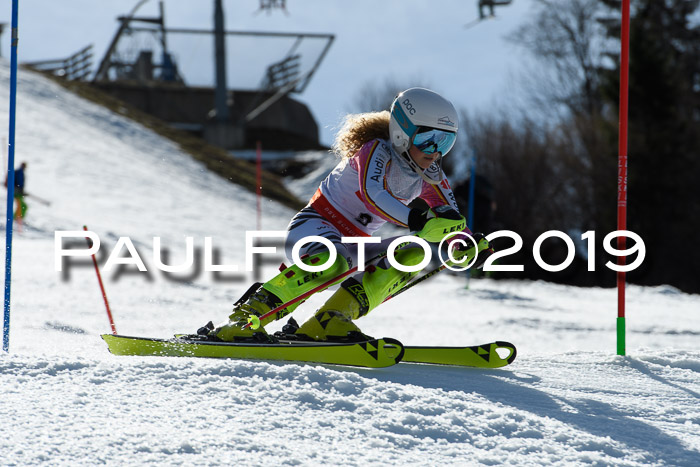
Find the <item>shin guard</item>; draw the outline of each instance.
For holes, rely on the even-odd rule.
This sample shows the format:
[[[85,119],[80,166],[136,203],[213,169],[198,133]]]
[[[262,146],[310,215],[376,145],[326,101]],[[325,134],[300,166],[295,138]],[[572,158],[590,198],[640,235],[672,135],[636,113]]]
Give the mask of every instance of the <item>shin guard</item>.
[[[349,269],[347,261],[342,255],[337,255],[335,262],[322,271],[314,272],[305,271],[296,264],[282,269],[279,274],[261,286],[264,290],[278,298],[278,306],[295,298],[311,290],[329,280],[345,272]],[[326,263],[331,255],[327,251],[302,258],[302,262],[307,265],[317,266]],[[279,319],[291,313],[302,302],[298,302],[284,309],[279,311],[271,321]]]

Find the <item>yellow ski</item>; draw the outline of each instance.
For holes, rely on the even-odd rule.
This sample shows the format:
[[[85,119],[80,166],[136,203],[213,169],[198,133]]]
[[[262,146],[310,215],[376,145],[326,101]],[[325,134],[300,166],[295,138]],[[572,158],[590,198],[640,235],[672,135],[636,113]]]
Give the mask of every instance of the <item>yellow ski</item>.
[[[403,344],[392,338],[375,339],[353,343],[331,343],[292,341],[281,341],[273,344],[212,342],[188,340],[184,338],[162,339],[105,334],[101,336],[106,342],[111,353],[117,355],[146,356],[163,356],[271,360],[306,362],[376,368],[387,367],[400,362],[404,352]]]

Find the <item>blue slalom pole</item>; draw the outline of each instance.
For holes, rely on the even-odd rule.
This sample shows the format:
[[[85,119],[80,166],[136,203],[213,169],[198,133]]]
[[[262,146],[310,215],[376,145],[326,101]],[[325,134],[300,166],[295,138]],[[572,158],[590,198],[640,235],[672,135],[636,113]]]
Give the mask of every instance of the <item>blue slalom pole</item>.
[[[476,159],[476,154],[473,153],[471,158],[470,177],[469,195],[468,206],[468,224],[470,228],[473,228],[474,215],[475,191],[475,184],[476,182],[475,177]]]
[[[477,159],[474,151],[472,151],[470,174],[469,196],[468,203],[468,215],[467,224],[471,230],[475,227],[473,225],[474,217],[474,209],[475,187],[476,180],[475,179],[475,173],[476,163]],[[467,270],[467,287],[468,289],[472,272],[471,268]]]
[[[16,98],[17,74],[18,17],[18,0],[13,0],[12,5],[11,40],[11,66],[10,89],[9,130],[8,169],[7,186],[7,205],[6,228],[5,286],[3,333],[3,348],[4,352],[9,352],[10,308],[11,260],[12,256],[13,211],[14,205],[14,165],[15,131]]]

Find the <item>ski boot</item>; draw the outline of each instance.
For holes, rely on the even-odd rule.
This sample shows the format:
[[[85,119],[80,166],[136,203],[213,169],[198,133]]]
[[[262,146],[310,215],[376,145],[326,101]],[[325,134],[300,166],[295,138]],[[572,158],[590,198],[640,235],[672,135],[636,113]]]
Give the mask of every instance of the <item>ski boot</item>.
[[[361,306],[354,295],[341,286],[315,314],[301,326],[294,329],[292,325],[297,323],[291,321],[282,329],[286,333],[292,332],[297,339],[304,340],[342,342],[353,342],[373,339],[364,334],[352,320],[360,315]]]
[[[227,342],[267,342],[272,341],[264,329],[264,325],[274,320],[273,316],[261,321],[259,327],[254,329],[251,325],[244,329],[253,316],[259,317],[283,303],[278,297],[264,289],[260,283],[255,283],[234,305],[233,313],[228,318],[228,322],[212,329],[207,326],[198,330],[198,334],[206,332],[206,336],[215,340]]]

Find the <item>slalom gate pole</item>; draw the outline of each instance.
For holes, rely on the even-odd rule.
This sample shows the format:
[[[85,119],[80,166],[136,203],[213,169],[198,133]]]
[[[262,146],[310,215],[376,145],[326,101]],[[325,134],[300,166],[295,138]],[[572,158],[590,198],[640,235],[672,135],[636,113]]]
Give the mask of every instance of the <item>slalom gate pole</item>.
[[[102,295],[105,305],[108,318],[112,329],[112,333],[116,335],[117,333],[116,327],[113,319],[108,301],[99,269],[96,258],[95,254],[92,255],[93,264],[95,269]],[[86,237],[88,243],[88,247],[91,248],[92,246],[90,239]],[[83,226],[84,231],[88,231],[87,226]]]
[[[258,232],[262,230],[262,209],[261,205],[262,193],[262,146],[259,140],[256,143],[256,224]],[[253,273],[253,278],[254,282],[260,282],[261,278],[261,268],[262,266],[260,258],[256,255]]]
[[[620,86],[619,121],[618,173],[617,216],[617,230],[626,230],[627,210],[627,193],[628,163],[627,159],[628,143],[628,97],[629,75],[629,46],[630,24],[630,0],[622,0],[621,43]],[[618,270],[617,275],[618,307],[617,328],[617,354],[625,356],[626,352],[625,292],[625,285],[626,273]],[[626,237],[620,235],[617,239],[617,250],[625,250]],[[624,266],[626,262],[625,256],[619,256],[617,262],[618,266]]]
[[[256,149],[256,193],[257,207],[257,229],[258,231],[262,230],[261,221],[261,209],[262,187],[262,149],[261,142],[257,140]]]
[[[475,185],[476,181],[475,177],[476,165],[476,155],[473,151],[472,154],[470,172],[469,201],[468,199],[468,215],[467,224],[470,229],[473,228],[474,216],[475,194]],[[469,288],[472,271],[471,268],[467,270],[467,289]]]
[[[467,221],[470,228],[473,227],[474,217],[475,193],[476,173],[475,175],[476,167],[476,156],[475,153],[472,157],[472,162],[470,170],[470,184],[469,189],[468,212],[468,217]]]
[[[11,295],[11,272],[12,248],[14,193],[14,158],[15,142],[17,70],[18,21],[18,0],[12,0],[11,38],[11,64],[10,87],[9,128],[8,166],[7,187],[6,239],[4,307],[3,332],[3,351],[9,352],[10,311]]]

